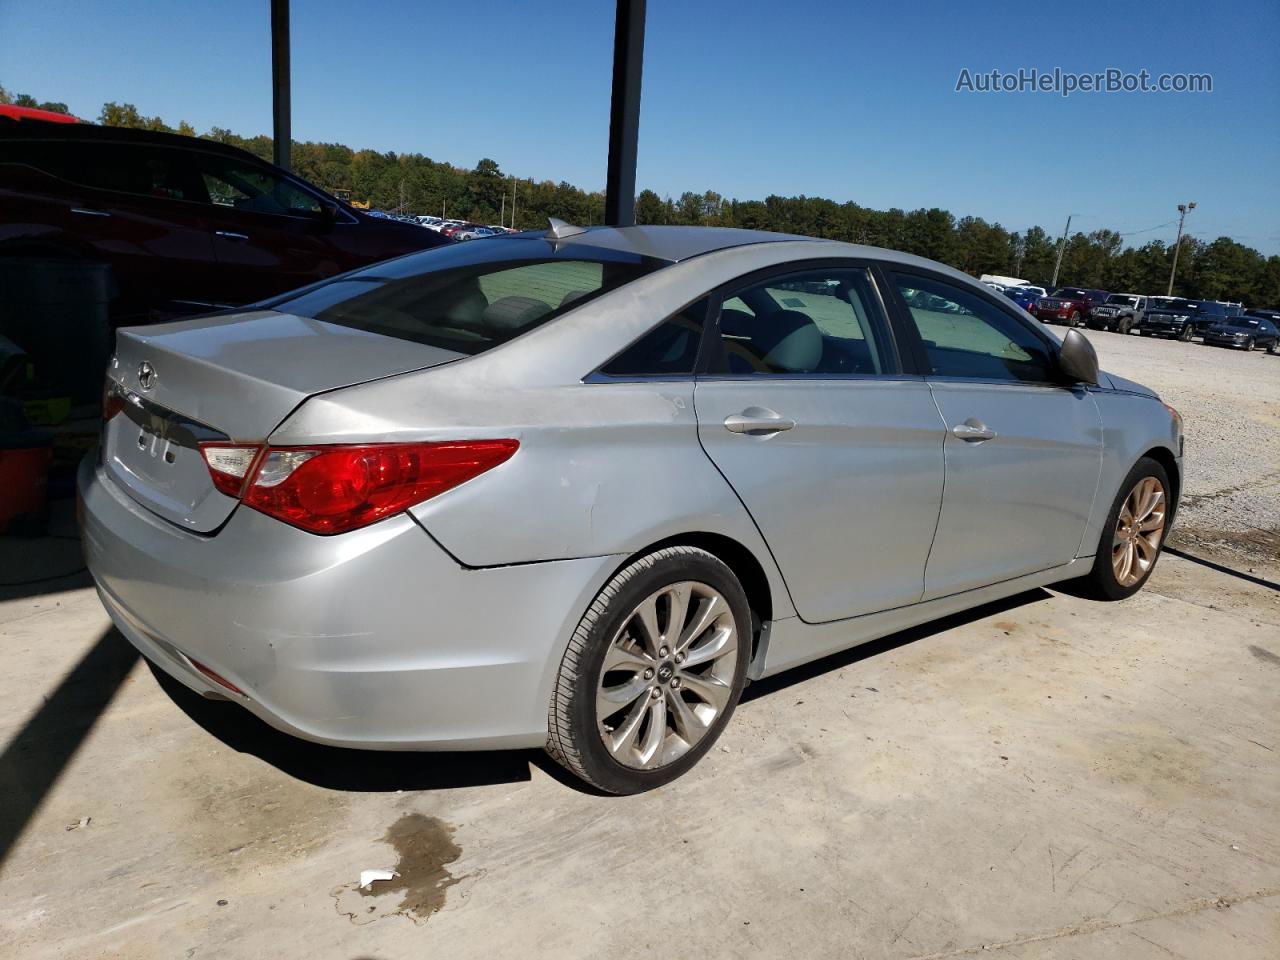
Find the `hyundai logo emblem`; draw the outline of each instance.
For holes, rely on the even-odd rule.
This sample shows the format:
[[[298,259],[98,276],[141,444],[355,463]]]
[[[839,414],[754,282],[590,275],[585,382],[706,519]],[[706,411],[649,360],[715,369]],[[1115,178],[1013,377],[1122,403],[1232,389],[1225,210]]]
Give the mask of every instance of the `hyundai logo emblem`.
[[[138,371],[138,379],[140,387],[144,391],[149,391],[156,381],[156,373],[152,364],[148,361],[144,361],[139,364]]]

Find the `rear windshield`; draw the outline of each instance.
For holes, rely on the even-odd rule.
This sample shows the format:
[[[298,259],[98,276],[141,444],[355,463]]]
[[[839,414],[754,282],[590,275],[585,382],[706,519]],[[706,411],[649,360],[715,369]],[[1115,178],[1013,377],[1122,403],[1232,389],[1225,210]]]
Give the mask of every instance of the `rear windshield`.
[[[553,320],[569,310],[660,268],[664,261],[592,247],[558,245],[539,238],[513,237],[481,244],[473,243],[439,248],[370,267],[297,292],[261,306],[338,325],[425,344],[467,355],[476,355]]]

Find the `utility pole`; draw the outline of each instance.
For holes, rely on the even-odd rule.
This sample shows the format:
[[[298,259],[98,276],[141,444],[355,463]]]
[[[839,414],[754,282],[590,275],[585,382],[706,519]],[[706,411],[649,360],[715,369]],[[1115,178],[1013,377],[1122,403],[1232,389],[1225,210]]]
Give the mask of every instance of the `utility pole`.
[[[1058,279],[1060,268],[1065,250],[1065,247],[1071,221],[1074,214],[1068,216],[1061,240],[1052,280],[1050,285],[1052,289],[1056,289],[1058,284]]]
[[[512,206],[511,225],[513,229],[515,229],[516,209],[516,192],[517,182],[513,176],[513,189]]]
[[[1181,239],[1183,232],[1183,225],[1187,212],[1195,208],[1197,203],[1191,202],[1187,204],[1179,204],[1177,208],[1180,214],[1177,238],[1175,245],[1174,255],[1168,287],[1166,296],[1172,296],[1173,289],[1181,243]]]
[[[505,188],[502,197],[502,208],[500,216],[500,225],[505,226],[506,222],[506,218],[505,209],[506,205]]]

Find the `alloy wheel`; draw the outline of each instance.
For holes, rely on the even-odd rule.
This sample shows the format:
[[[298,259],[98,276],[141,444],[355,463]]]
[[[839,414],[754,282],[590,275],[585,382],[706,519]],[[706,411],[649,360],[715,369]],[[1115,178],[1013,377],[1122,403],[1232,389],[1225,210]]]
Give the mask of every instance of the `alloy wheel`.
[[[1139,582],[1151,568],[1158,554],[1165,528],[1167,511],[1167,497],[1161,481],[1152,475],[1141,479],[1129,493],[1119,513],[1113,537],[1112,562],[1115,578],[1120,587],[1129,587]]]
[[[662,767],[684,755],[704,737],[730,702],[740,652],[736,620],[725,597],[707,584],[683,580],[666,586],[648,596],[627,616],[605,653],[597,686],[596,713],[598,731],[609,754],[623,766],[646,770]]]

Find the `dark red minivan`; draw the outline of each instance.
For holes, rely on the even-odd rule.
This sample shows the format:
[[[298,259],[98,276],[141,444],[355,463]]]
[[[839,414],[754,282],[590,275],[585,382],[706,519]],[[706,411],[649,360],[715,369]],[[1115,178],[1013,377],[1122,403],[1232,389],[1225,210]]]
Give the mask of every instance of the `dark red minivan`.
[[[370,217],[343,204],[311,184],[240,149],[193,137],[85,124],[57,124],[0,117],[0,255],[101,262],[110,270],[113,324],[141,322],[253,302],[377,261],[451,242],[436,232],[402,222]]]

